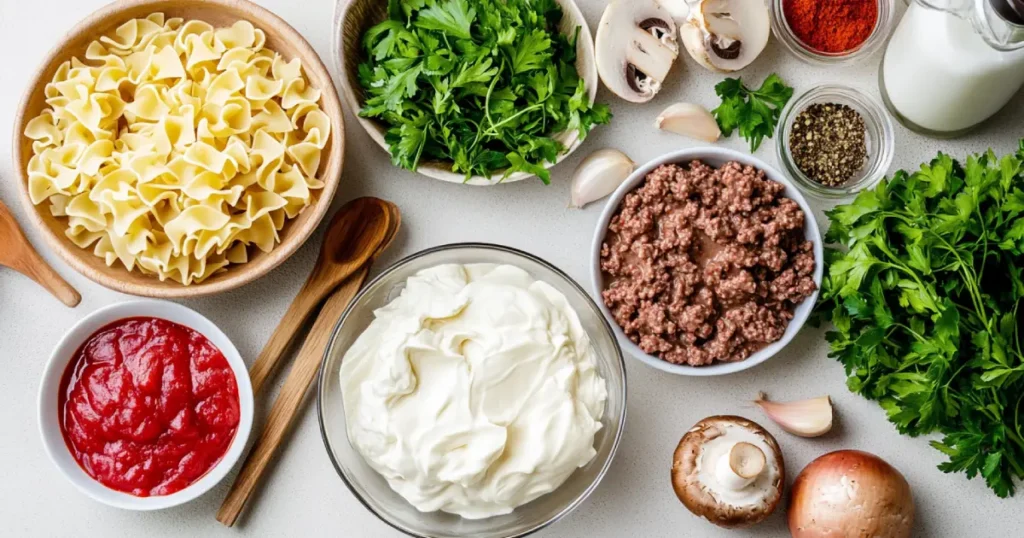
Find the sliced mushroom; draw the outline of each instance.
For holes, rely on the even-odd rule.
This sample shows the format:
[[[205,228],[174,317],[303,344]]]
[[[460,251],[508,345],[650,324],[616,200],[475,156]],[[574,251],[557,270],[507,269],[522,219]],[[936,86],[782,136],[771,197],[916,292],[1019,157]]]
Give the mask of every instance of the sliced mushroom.
[[[680,24],[684,23],[689,15],[690,11],[690,3],[686,0],[658,0],[661,7],[667,11],[674,21]]]
[[[680,26],[680,37],[688,53],[701,65],[714,71],[730,72],[742,69],[754,61],[766,47],[770,33],[770,20],[768,10],[762,0],[699,0],[692,10],[686,22]]]
[[[782,496],[785,477],[784,463],[780,448],[772,435],[756,423],[738,416],[712,416],[700,421],[684,435],[675,451],[672,472],[673,487],[678,497],[689,510],[717,525],[728,528],[743,527],[755,524],[767,518],[776,508]]]
[[[599,24],[596,36],[596,56],[599,75],[608,89],[625,100],[638,103],[650,101],[660,89],[678,55],[678,49],[676,25],[671,16],[654,0],[613,0],[607,7]]]

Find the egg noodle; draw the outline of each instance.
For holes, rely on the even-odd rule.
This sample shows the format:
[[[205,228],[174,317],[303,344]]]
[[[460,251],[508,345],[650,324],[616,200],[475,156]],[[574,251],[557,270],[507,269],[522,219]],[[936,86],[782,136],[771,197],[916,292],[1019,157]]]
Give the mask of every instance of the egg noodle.
[[[49,200],[52,215],[67,218],[66,235],[80,248],[90,248],[110,266],[119,260],[126,268],[187,284],[201,281],[230,264],[247,262],[249,244],[267,253],[280,241],[278,231],[312,202],[312,191],[324,187],[316,176],[331,127],[329,117],[319,108],[320,91],[306,83],[299,59],[288,61],[265,47],[265,33],[245,20],[217,30],[203,21],[169,18],[156,12],[143,19],[133,19],[88,45],[84,61],[76,57],[61,65],[44,91],[48,108],[28,123],[24,134],[32,140],[33,155],[28,166],[28,191],[34,205]]]

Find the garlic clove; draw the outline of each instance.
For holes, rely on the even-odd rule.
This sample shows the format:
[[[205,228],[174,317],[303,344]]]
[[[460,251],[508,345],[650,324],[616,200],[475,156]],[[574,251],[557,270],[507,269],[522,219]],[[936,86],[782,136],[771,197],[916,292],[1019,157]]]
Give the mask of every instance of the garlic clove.
[[[630,158],[620,151],[613,149],[607,148],[596,151],[585,158],[574,171],[572,180],[570,208],[582,208],[587,204],[609,195],[630,176],[635,168],[635,164]]]
[[[804,400],[788,402],[776,402],[768,401],[764,393],[760,393],[754,402],[775,422],[786,431],[794,435],[811,438],[823,435],[831,430],[833,422],[833,407],[829,396],[825,396]]]
[[[707,142],[715,142],[721,137],[721,131],[717,122],[711,113],[699,105],[688,103],[677,103],[664,110],[656,119],[655,126],[660,129]]]

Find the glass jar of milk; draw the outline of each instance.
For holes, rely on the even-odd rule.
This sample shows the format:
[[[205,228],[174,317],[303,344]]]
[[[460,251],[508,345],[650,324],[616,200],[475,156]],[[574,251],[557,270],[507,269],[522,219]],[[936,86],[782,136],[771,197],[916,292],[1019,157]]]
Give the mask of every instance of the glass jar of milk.
[[[963,134],[994,114],[1010,101],[1024,83],[1024,0],[913,0],[887,46],[880,71],[881,92],[887,108],[898,120],[912,130],[935,137],[951,137]]]

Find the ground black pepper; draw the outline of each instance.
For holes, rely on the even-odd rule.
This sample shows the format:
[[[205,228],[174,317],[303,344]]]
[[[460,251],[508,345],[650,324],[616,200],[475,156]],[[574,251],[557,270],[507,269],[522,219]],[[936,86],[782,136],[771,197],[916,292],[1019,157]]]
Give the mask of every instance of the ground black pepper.
[[[848,181],[863,167],[867,157],[866,130],[864,119],[857,111],[847,105],[832,103],[816,103],[805,108],[795,118],[789,139],[790,152],[798,168],[812,180],[827,186],[839,186]]]

